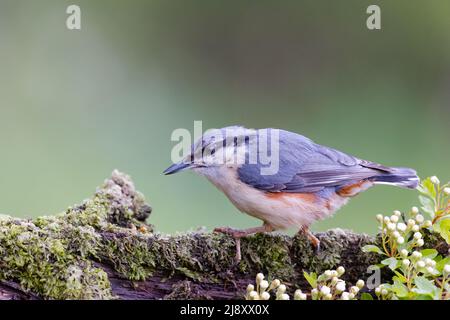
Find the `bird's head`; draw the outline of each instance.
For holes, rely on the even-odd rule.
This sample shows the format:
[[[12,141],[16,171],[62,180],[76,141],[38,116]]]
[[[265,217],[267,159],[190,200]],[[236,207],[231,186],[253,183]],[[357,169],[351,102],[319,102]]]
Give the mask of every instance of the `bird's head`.
[[[185,169],[192,169],[200,173],[204,171],[224,166],[231,167],[237,167],[245,163],[249,148],[254,142],[257,134],[257,130],[236,126],[219,129],[212,129],[207,131],[191,146],[191,150],[189,154],[185,156],[182,160],[172,165],[163,172],[167,175],[172,174]]]

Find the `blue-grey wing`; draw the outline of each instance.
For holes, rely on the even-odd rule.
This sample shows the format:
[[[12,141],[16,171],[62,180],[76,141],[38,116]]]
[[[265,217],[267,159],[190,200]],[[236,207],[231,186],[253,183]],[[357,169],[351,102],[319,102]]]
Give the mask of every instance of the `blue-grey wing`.
[[[253,164],[245,164],[238,169],[238,175],[240,180],[258,189],[269,192],[289,192],[293,193],[316,192],[328,187],[338,187],[356,182],[373,177],[381,173],[385,173],[390,172],[390,168],[354,157],[334,149],[316,144],[307,138],[297,134],[281,130],[279,132],[279,169],[275,174],[269,175],[264,175],[261,170],[263,165],[259,163]]]

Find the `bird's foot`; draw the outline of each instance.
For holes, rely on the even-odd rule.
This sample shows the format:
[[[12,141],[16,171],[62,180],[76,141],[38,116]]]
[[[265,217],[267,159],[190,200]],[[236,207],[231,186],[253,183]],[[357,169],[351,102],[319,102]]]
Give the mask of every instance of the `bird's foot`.
[[[234,229],[229,227],[219,227],[214,229],[214,232],[226,234],[231,236],[236,239],[239,238],[245,237],[247,234],[247,233],[241,230]]]
[[[240,262],[242,258],[241,253],[240,238],[244,237],[248,234],[240,230],[234,229],[227,227],[219,227],[214,229],[214,232],[221,233],[229,235],[235,239],[236,246],[236,250],[235,261],[236,264]]]
[[[215,227],[214,232],[223,233],[231,236],[235,239],[236,247],[236,263],[239,263],[241,259],[241,252],[240,243],[241,245],[240,239],[247,236],[251,234],[262,232],[270,232],[274,230],[271,226],[266,223],[259,227],[250,228],[242,230],[239,230],[228,227],[222,227],[216,228]]]
[[[312,243],[315,253],[318,254],[321,252],[321,245],[320,241],[316,238],[318,242],[315,244],[316,243]]]
[[[311,243],[312,247],[313,247],[316,254],[319,254],[321,250],[320,241],[309,229],[308,227],[302,227],[299,232],[305,235]]]

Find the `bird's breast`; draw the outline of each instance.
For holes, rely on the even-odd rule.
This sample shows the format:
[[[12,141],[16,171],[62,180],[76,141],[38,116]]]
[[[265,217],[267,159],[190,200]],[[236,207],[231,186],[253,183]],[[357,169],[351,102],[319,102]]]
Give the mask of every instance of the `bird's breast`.
[[[344,198],[338,195],[334,192],[325,197],[321,196],[316,193],[291,193],[279,192],[275,193],[265,192],[252,187],[240,181],[234,168],[220,167],[213,171],[203,172],[201,173],[228,197],[231,202],[241,211],[260,219],[270,224],[276,229],[284,229],[295,227],[308,226],[315,221],[325,218],[333,213],[347,202],[348,198]]]

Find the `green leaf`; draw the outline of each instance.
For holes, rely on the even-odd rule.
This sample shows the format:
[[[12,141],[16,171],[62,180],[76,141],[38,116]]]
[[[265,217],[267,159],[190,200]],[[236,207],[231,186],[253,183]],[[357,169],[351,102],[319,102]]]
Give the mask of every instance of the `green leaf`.
[[[383,265],[385,264],[380,263],[378,264],[373,265],[373,266],[378,268],[381,269],[387,266]]]
[[[308,282],[312,288],[316,288],[317,286],[317,274],[313,272],[312,272],[308,274],[305,270],[303,273],[304,277]]]
[[[419,291],[421,291],[417,293],[425,294],[429,293],[433,291],[435,287],[432,281],[430,280],[429,280],[423,276],[419,276],[414,279],[414,283]]]
[[[442,273],[443,269],[444,269],[445,265],[450,264],[450,256],[448,257],[447,257],[443,259],[441,259],[438,263],[437,261],[436,268],[437,270]]]
[[[427,197],[420,195],[419,196],[419,200],[422,206],[421,208],[424,212],[428,213],[431,217],[433,219],[435,215],[435,210],[434,201],[431,199]]]
[[[371,294],[364,292],[366,293],[362,293],[361,296],[360,300],[374,300],[372,296],[373,295],[369,295]]]
[[[397,280],[403,283],[406,283],[407,282],[407,278],[402,274],[399,272],[395,270],[392,271],[397,275],[393,277],[394,281],[395,279],[399,279]]]
[[[429,295],[417,294],[414,298],[414,300],[433,300],[433,298]]]
[[[391,270],[395,270],[399,266],[399,262],[396,258],[392,257],[385,259],[382,261],[381,262],[382,264],[388,266]]]
[[[396,279],[395,281],[394,279],[394,285],[393,283],[392,288],[393,292],[398,296],[396,297],[402,298],[406,297],[409,295],[409,291],[407,287],[402,283]]]
[[[366,253],[372,252],[380,254],[384,254],[381,249],[377,246],[373,245],[367,245],[363,247],[362,246],[362,251]]]
[[[431,280],[429,280],[423,276],[422,276],[414,278],[414,283],[416,287],[416,288],[413,289],[414,292],[419,294],[422,295],[428,295],[434,299],[438,298],[439,290],[434,284]]]
[[[436,190],[434,185],[431,181],[430,177],[426,178],[427,179],[422,180],[421,184],[418,188],[418,191],[425,195],[429,196],[434,199],[436,196]]]
[[[439,219],[437,223],[435,223],[433,227],[436,232],[438,232],[447,243],[448,244],[450,244],[450,217],[448,218],[446,217],[442,219]]]
[[[423,182],[426,180],[422,180],[421,185],[420,183],[416,189],[417,190],[422,194],[427,195],[428,195],[428,191],[423,187]]]
[[[423,259],[424,258],[434,259],[438,254],[438,251],[434,249],[425,249],[420,251],[422,255]]]

